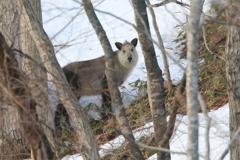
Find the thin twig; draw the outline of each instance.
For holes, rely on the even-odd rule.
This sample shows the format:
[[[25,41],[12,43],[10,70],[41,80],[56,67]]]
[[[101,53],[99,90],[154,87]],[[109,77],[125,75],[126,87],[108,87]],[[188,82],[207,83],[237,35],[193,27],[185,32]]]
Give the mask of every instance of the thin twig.
[[[182,6],[185,6],[190,7],[190,5],[185,3],[179,2],[181,1],[173,0],[167,0],[163,1],[163,2],[151,5],[152,4],[147,4],[147,7],[156,7],[163,6],[169,3],[172,3],[173,2]]]
[[[166,51],[164,47],[162,38],[156,21],[156,18],[153,8],[150,7],[149,9],[152,17],[152,21],[155,32],[157,36],[159,46],[162,53],[162,57],[164,65],[164,69],[166,76],[167,82],[167,86],[169,94],[171,94],[172,88],[172,84],[171,75],[169,70],[168,59],[166,55]],[[149,0],[145,0],[147,4],[151,5],[150,1]]]
[[[205,158],[206,160],[210,160],[210,148],[209,137],[209,133],[210,129],[211,119],[208,115],[207,112],[207,108],[203,98],[201,94],[198,91],[198,100],[201,106],[204,116],[204,118],[206,122],[205,137],[205,143],[206,151]]]
[[[223,21],[216,20],[207,18],[206,20],[205,18],[205,21],[213,23],[216,23],[226,25],[240,27],[240,24],[235,22],[231,22]]]
[[[208,46],[206,38],[206,35],[204,25],[202,28],[203,34],[203,38],[206,49],[208,50],[211,55],[216,55],[216,54],[213,53]],[[217,56],[218,57],[225,61],[226,61],[225,58],[224,58],[221,56],[217,55]]]
[[[135,143],[136,144],[144,148],[152,150],[160,151],[169,153],[176,154],[186,155],[186,152],[171,151],[171,150],[165,148],[150,146],[144,144],[134,140],[129,137],[128,137],[123,134],[122,133],[121,131],[115,128],[116,132],[121,135],[126,139],[130,141]]]
[[[239,127],[236,133],[235,133],[227,146],[222,153],[219,159],[219,160],[223,160],[224,158],[227,154],[230,149],[230,148],[232,144],[240,134],[240,129]]]

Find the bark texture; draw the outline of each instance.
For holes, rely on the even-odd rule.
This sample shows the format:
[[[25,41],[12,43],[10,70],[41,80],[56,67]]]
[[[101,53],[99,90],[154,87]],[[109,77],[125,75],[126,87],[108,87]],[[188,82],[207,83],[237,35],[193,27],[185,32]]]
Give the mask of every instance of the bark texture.
[[[236,26],[232,25],[228,25],[228,31],[226,49],[226,73],[228,85],[228,93],[230,112],[230,138],[232,139],[234,134],[235,134],[240,126],[240,72],[240,43],[239,45],[240,37],[240,28]],[[240,24],[240,16],[239,18],[240,11],[239,6],[240,8],[240,2],[237,0],[228,0],[227,3],[227,19],[228,23],[236,24]],[[230,154],[231,160],[236,160],[240,159],[240,140],[239,135],[232,144],[230,150]]]
[[[129,142],[129,149],[131,154],[135,159],[142,160],[144,159],[142,154],[138,146],[133,142],[134,138],[134,137],[130,128],[128,124],[128,120],[127,120],[125,111],[124,106],[121,99],[120,93],[118,89],[118,85],[115,82],[115,74],[113,69],[111,68],[114,68],[113,51],[107,37],[105,32],[94,11],[93,6],[90,0],[82,0],[85,10],[90,22],[92,25],[96,33],[103,48],[105,54],[106,62],[106,69],[105,73],[107,78],[108,83],[108,87],[115,107],[115,114],[117,119],[120,126],[121,132],[122,133],[124,137],[128,137],[127,139]]]
[[[23,17],[26,23],[28,23],[27,28],[35,43],[40,53],[41,60],[45,62],[44,65],[49,74],[50,79],[54,82],[54,86],[59,92],[59,98],[65,107],[68,113],[73,121],[75,125],[75,130],[78,137],[79,148],[78,149],[84,159],[89,160],[96,160],[100,159],[95,138],[91,129],[84,114],[81,109],[81,107],[78,102],[74,97],[75,97],[70,88],[59,64],[55,56],[53,46],[34,13],[33,9],[30,4],[30,0],[25,0],[23,1],[17,1],[18,10],[21,11]]]
[[[46,134],[47,132],[47,136],[51,141],[52,146],[53,144],[53,136],[51,131],[47,126],[51,127],[52,118],[51,113],[49,109],[46,104],[48,103],[47,90],[46,71],[44,74],[42,69],[36,64],[41,64],[41,60],[37,49],[35,43],[30,36],[26,26],[27,24],[24,19],[21,15],[22,10],[18,10],[16,5],[16,1],[8,0],[2,0],[0,4],[0,8],[2,12],[0,14],[1,19],[0,28],[1,31],[6,38],[8,45],[13,45],[12,47],[30,56],[36,61],[34,62],[28,58],[24,58],[18,54],[16,54],[16,58],[18,61],[18,67],[23,69],[32,80],[27,83],[32,87],[31,91],[32,95],[35,95],[31,98],[35,99],[38,105],[37,106],[38,118],[47,125],[42,125]],[[25,141],[22,137],[23,133],[21,130],[21,121],[17,111],[17,108],[9,105],[7,106],[2,105],[3,109],[1,109],[1,121],[2,135],[6,140],[12,137],[18,141],[21,141],[20,145],[26,145]],[[40,0],[34,0],[36,1],[31,1],[31,5],[34,9],[40,23],[42,18],[41,13],[41,6]],[[11,135],[9,136],[5,135]]]
[[[199,159],[198,148],[198,98],[198,54],[199,44],[198,40],[199,34],[199,23],[202,10],[202,1],[200,0],[192,0],[191,3],[189,20],[187,28],[187,63],[188,61],[186,74],[187,78],[186,88],[187,94],[187,104],[188,126],[188,137],[187,158],[189,160],[197,160]]]
[[[165,132],[167,123],[166,122],[166,113],[164,101],[164,84],[163,86],[164,81],[162,77],[162,70],[159,68],[154,48],[153,43],[150,38],[151,37],[145,2],[144,0],[132,0],[133,6],[135,10],[135,19],[138,30],[139,39],[144,56],[147,72],[147,87],[149,99],[149,103],[151,108],[151,112],[154,125],[154,131],[155,131],[154,135],[156,143],[156,145],[159,145],[159,143],[163,137],[164,133]],[[158,160],[163,160],[170,159],[170,155],[167,153],[163,154],[159,151],[157,154],[158,156]],[[158,146],[161,147],[168,147],[166,146]],[[140,31],[145,31],[144,33]]]
[[[10,102],[16,105],[18,110],[18,114],[20,115],[22,124],[24,129],[25,136],[26,136],[31,146],[32,156],[32,160],[48,160],[53,158],[53,153],[51,149],[50,145],[45,135],[39,122],[38,117],[36,111],[36,107],[37,105],[34,99],[32,99],[31,92],[30,94],[29,89],[25,83],[28,79],[26,77],[18,68],[17,61],[12,50],[8,46],[5,41],[4,37],[0,33],[0,62],[1,80],[0,95],[7,95],[4,101]]]
[[[10,149],[7,143],[10,142],[13,144],[24,145],[26,144],[26,140],[23,135],[23,129],[21,123],[20,117],[18,113],[17,107],[9,104],[7,104],[2,100],[4,100],[4,96],[0,96],[0,141],[3,143],[0,143],[1,148],[0,153],[3,157],[2,157],[4,160],[4,155],[13,153],[18,152],[16,148],[16,147]],[[12,1],[8,0],[0,0],[0,30],[4,36],[6,41],[9,46],[13,45],[14,48],[21,49],[20,46],[20,37],[15,35],[19,34],[20,27],[19,24],[19,16],[18,11],[16,7]],[[6,158],[10,159],[10,157],[5,158],[8,159]]]
[[[21,61],[22,70],[33,80],[28,84],[31,88],[31,92],[37,104],[37,111],[39,118],[39,120],[43,122],[46,125],[42,125],[43,129],[51,143],[54,146],[53,134],[51,129],[50,131],[50,128],[54,129],[53,128],[53,119],[51,110],[48,104],[47,76],[47,72],[41,67],[40,67],[43,62],[40,56],[40,54],[31,35],[29,34],[28,27],[29,23],[26,23],[26,20],[23,15],[21,11],[20,14],[20,33],[22,34],[19,34],[21,41],[20,46],[21,44],[21,51],[25,54],[32,58],[32,59],[26,58],[22,58]],[[42,22],[41,1],[39,0],[33,0],[35,1],[30,1],[31,6],[28,7],[32,7],[37,18],[37,20],[42,26]],[[17,5],[18,1],[18,0],[14,1]],[[35,62],[31,61],[33,58]],[[22,11],[23,9],[19,10]]]

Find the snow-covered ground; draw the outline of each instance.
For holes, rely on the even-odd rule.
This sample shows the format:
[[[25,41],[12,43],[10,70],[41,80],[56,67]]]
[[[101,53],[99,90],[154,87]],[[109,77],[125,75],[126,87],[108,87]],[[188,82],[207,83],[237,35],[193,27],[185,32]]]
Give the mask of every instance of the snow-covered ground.
[[[226,148],[229,141],[229,108],[228,104],[217,110],[213,110],[208,113],[209,117],[211,117],[211,125],[209,134],[210,144],[210,158],[213,160],[218,160],[221,155],[223,150]],[[170,142],[170,150],[177,152],[187,152],[187,116],[178,115],[176,125],[175,131],[173,137]],[[199,114],[199,148],[200,160],[204,160],[206,146],[205,148],[205,122],[203,114]],[[121,135],[113,140],[104,145],[100,146],[100,150],[99,152],[101,156],[104,156],[107,151],[118,148],[125,140]],[[152,123],[148,123],[142,127],[135,130],[133,132],[136,139],[140,138],[141,136],[145,136],[150,135],[153,131]],[[66,156],[61,160],[82,160],[82,157],[78,154],[71,156]],[[185,160],[188,158],[184,155],[172,154],[171,155],[172,160]],[[156,155],[151,156],[148,160],[157,160]],[[229,153],[224,160],[230,160]]]
[[[51,36],[57,52],[56,55],[61,66],[64,66],[71,62],[96,58],[104,54],[98,39],[84,12],[83,8],[80,4],[73,1],[60,0],[56,1],[48,0],[42,0],[43,16],[44,27],[50,38]],[[168,55],[174,58],[177,62],[170,59],[169,62],[171,77],[174,83],[178,83],[183,73],[178,64],[186,66],[186,60],[179,60],[179,51],[175,46],[180,45],[172,41],[176,39],[181,28],[176,26],[186,23],[186,14],[188,14],[188,9],[173,3],[168,4],[168,5],[160,7],[154,9],[157,19],[158,26]],[[227,144],[229,139],[228,124],[228,104],[222,108],[216,111],[211,111],[209,114],[212,119],[210,134],[211,159],[216,159]],[[109,15],[97,12],[98,17],[104,28],[111,43],[113,49],[116,50],[114,43],[119,42],[129,41],[136,37],[138,37],[136,31],[129,25],[116,18]],[[93,1],[97,9],[111,13],[125,20],[134,24],[134,13],[129,0],[109,0],[99,1]],[[128,84],[137,80],[137,79],[146,80],[146,71],[143,57],[140,46],[138,44],[137,49],[139,53],[139,62],[131,75],[123,85],[125,88],[120,90],[125,94],[123,101],[127,105],[137,95],[137,91],[132,89]],[[187,116],[181,116],[179,115],[177,119],[177,127],[171,142],[171,150],[185,152],[187,147]],[[199,121],[200,125],[199,134],[199,151],[201,155],[204,155],[204,132],[205,122],[202,114],[199,114]],[[102,146],[101,147],[100,154],[104,157],[104,150],[118,147],[124,140],[121,136]],[[153,132],[152,124],[150,123],[134,131],[136,138],[143,134],[148,135]],[[94,99],[97,104],[101,105],[101,101],[99,96],[85,97],[80,100],[81,106],[86,107],[89,101]],[[160,67],[163,71],[163,65],[160,50],[155,46],[157,58]],[[82,159],[80,155],[78,154],[72,156],[68,156],[62,159],[64,160],[77,160]],[[186,156],[172,154],[172,160],[186,159]],[[209,1],[206,1],[204,7],[204,11],[209,10]],[[152,36],[156,41],[156,36],[153,29],[151,28]],[[156,159],[155,155],[148,159],[151,160]],[[151,2],[152,4],[160,2],[156,0]],[[149,13],[149,19],[151,22],[151,17]],[[67,25],[71,20],[71,24]],[[60,32],[59,31],[64,28],[64,30]],[[226,156],[226,160],[230,159]],[[75,19],[75,15],[78,15]]]

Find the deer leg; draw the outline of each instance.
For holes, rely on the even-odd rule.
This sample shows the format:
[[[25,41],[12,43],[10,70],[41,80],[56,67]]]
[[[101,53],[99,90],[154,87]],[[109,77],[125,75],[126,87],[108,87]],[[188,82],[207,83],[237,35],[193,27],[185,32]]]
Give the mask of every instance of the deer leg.
[[[56,129],[62,129],[62,128],[67,125],[65,124],[71,125],[69,123],[69,116],[66,109],[65,108],[63,104],[59,103],[57,106],[57,108],[55,112],[55,115],[54,120]],[[60,120],[64,117],[66,117],[65,122],[66,120],[66,124],[60,122],[62,121]]]
[[[69,84],[72,90],[77,90],[78,88],[78,75],[71,71],[68,71],[64,72],[64,73]]]
[[[105,75],[101,83],[102,91],[102,106],[104,110],[103,117],[104,119],[104,116],[109,116],[110,114],[108,113],[111,113],[111,98],[110,93],[108,88],[107,79]]]
[[[56,128],[60,128],[61,129],[65,126],[69,125],[70,127],[69,118],[70,120],[69,114],[68,114],[66,109],[62,103],[59,103],[57,106],[57,108],[55,112],[55,115],[54,120]],[[69,71],[68,71],[64,72],[64,73],[68,82],[70,86],[73,91],[78,89],[78,83],[77,85],[78,78],[77,74],[74,74],[76,73]],[[62,124],[62,127],[61,124],[61,120],[64,116],[66,118],[65,120],[66,124]],[[77,94],[76,96],[75,94],[76,98],[80,99],[80,98]]]

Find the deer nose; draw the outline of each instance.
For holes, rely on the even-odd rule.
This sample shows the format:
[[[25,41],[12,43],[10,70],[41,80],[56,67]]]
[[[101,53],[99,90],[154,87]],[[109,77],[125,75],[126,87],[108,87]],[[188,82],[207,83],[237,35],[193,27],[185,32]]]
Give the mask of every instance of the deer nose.
[[[132,58],[133,57],[128,57],[128,61],[131,62]]]

